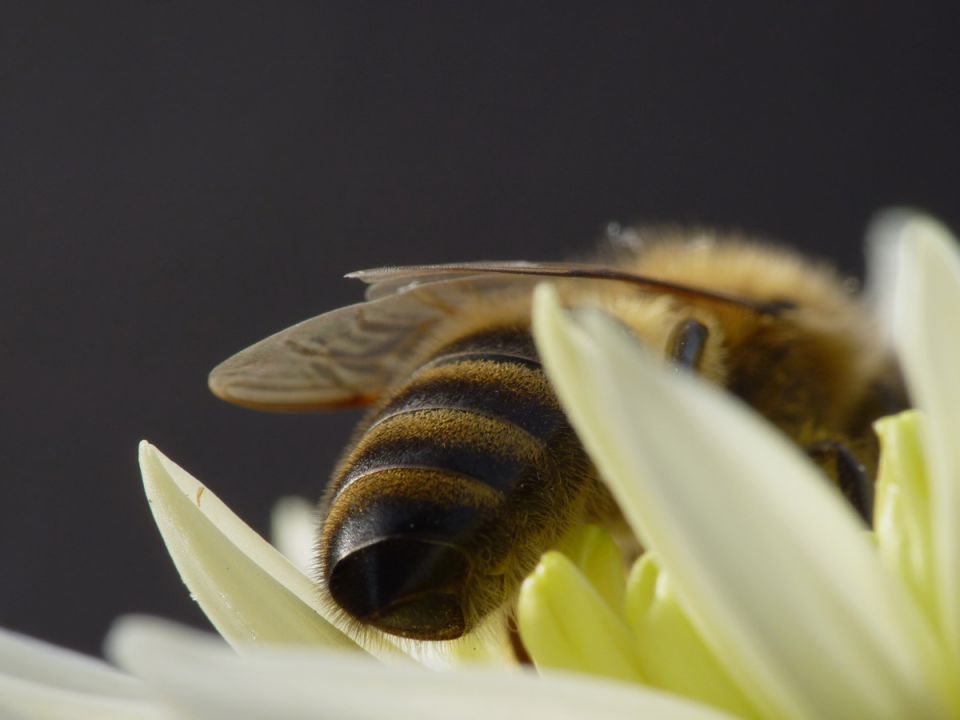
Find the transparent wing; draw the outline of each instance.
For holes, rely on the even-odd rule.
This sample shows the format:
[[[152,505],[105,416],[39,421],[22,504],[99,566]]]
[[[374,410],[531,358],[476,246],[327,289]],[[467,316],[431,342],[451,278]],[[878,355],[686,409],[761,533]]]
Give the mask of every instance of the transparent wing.
[[[347,278],[358,279],[369,285],[364,296],[369,300],[373,300],[427,284],[465,278],[478,275],[492,275],[545,274],[541,271],[547,269],[554,270],[559,274],[572,265],[563,263],[533,263],[522,261],[499,262],[495,261],[481,261],[464,263],[384,267],[357,271],[347,274]],[[496,283],[511,282],[506,277]]]
[[[727,294],[623,271],[607,265],[562,262],[540,263],[519,261],[515,262],[484,262],[379,268],[349,273],[347,277],[362,280],[370,286],[365,294],[368,299],[375,300],[412,289],[455,278],[504,277],[548,277],[590,279],[622,282],[653,291],[665,292],[693,300],[725,303],[763,314],[777,315],[791,307],[790,303],[778,302],[769,303]]]
[[[402,288],[376,299],[344,307],[307,320],[277,333],[236,354],[213,369],[209,378],[210,390],[226,401],[256,409],[278,411],[303,411],[341,408],[366,405],[374,401],[393,377],[397,367],[407,359],[419,342],[441,322],[482,299],[483,295],[510,286],[532,285],[535,279],[504,276],[476,277],[447,277],[424,284]]]
[[[238,353],[215,368],[209,377],[210,388],[221,398],[243,406],[273,411],[300,411],[358,406],[373,402],[392,379],[397,367],[403,363],[422,339],[442,321],[483,300],[484,295],[528,288],[543,277],[574,278],[624,282],[650,291],[665,292],[695,300],[729,303],[754,312],[778,314],[788,306],[781,303],[764,303],[621,271],[609,266],[571,263],[478,262],[474,263],[380,268],[355,272],[347,276],[367,282],[366,302],[344,307],[294,325]]]

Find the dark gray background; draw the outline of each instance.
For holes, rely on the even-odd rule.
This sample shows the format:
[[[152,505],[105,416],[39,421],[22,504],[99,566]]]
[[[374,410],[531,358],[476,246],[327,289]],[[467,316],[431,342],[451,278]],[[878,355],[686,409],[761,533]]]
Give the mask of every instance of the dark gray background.
[[[3,401],[0,405],[0,624],[95,652],[112,616],[141,610],[202,623],[165,555],[143,499],[135,461],[136,441],[146,436],[206,482],[256,527],[264,530],[271,502],[285,492],[316,496],[351,426],[350,416],[267,416],[226,406],[206,393],[206,372],[226,355],[289,323],[359,298],[360,287],[339,279],[348,270],[372,265],[486,258],[553,259],[591,247],[607,222],[677,220],[744,228],[833,257],[849,272],[859,271],[862,230],[873,210],[890,203],[918,204],[958,227],[957,171],[960,160],[957,25],[946,12],[891,4],[581,3],[168,2],[3,3],[0,39],[0,317]]]

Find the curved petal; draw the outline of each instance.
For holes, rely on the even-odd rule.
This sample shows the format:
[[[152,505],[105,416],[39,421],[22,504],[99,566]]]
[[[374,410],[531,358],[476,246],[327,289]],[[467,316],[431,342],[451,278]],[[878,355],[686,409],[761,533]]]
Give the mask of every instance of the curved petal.
[[[572,561],[593,587],[613,610],[618,614],[622,612],[624,597],[626,576],[623,557],[620,549],[610,535],[600,527],[588,524],[579,526],[569,533],[563,540],[558,550]]]
[[[129,617],[117,623],[108,640],[108,652],[119,664],[138,675],[187,715],[213,719],[252,720],[278,716],[288,720],[377,720],[396,717],[423,720],[527,720],[534,717],[548,717],[552,720],[621,720],[627,717],[653,717],[663,720],[730,720],[729,716],[668,695],[638,690],[629,685],[579,677],[537,678],[529,674],[478,669],[435,673],[410,665],[382,665],[356,653],[342,653],[323,648],[258,648],[241,657],[225,652],[222,645],[201,634],[156,620]]]
[[[794,446],[746,407],[690,374],[669,372],[616,323],[601,312],[582,312],[575,321],[562,310],[555,290],[542,285],[534,297],[534,334],[546,369],[573,424],[641,540],[659,556],[700,630],[763,714],[782,717],[899,717],[940,714],[942,686],[932,637],[903,590],[883,568],[852,511]]]
[[[924,425],[925,452],[929,467],[933,548],[936,571],[936,589],[941,627],[956,661],[960,664],[960,444],[956,441],[960,426],[960,333],[957,329],[957,311],[960,306],[960,252],[956,241],[945,227],[926,216],[900,212],[881,219],[875,232],[879,243],[893,243],[898,249],[899,268],[894,289],[894,336],[910,394],[916,406],[924,412],[928,420]]]
[[[636,638],[636,645],[644,674],[651,685],[725,710],[741,718],[759,718],[758,714],[731,678],[714,652],[707,646],[689,619],[665,573],[661,571],[652,553],[648,552],[634,564],[628,580],[625,610],[627,621]]]
[[[325,612],[314,584],[275,549],[254,532],[235,515],[207,488],[147,443],[140,444],[140,464],[147,496],[155,519],[171,556],[191,594],[223,637],[238,648],[253,642],[284,643],[316,643],[358,650],[358,645],[324,618]]]
[[[917,411],[907,411],[896,416],[880,419],[874,426],[882,447],[876,486],[876,501],[874,515],[874,528],[881,559],[899,576],[913,596],[915,603],[926,615],[931,623],[937,624],[937,599],[935,595],[928,480],[928,472],[920,441],[920,428],[923,418]]]
[[[614,612],[597,591],[568,558],[558,551],[545,553],[536,569],[523,583],[517,605],[517,615],[520,634],[525,646],[538,669],[550,671],[559,670],[576,671],[626,681],[643,682],[640,659],[625,621]]]

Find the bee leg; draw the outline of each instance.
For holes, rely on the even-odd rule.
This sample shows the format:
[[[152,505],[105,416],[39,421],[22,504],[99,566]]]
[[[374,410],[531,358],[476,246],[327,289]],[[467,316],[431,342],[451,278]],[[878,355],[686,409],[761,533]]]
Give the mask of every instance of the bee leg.
[[[683,368],[698,372],[709,334],[707,327],[702,323],[694,319],[687,319],[676,326],[672,333],[669,343],[669,356],[676,368]]]
[[[840,490],[870,526],[872,517],[874,496],[873,483],[864,466],[848,448],[839,441],[825,440],[808,445],[805,449],[809,456],[834,477]]]
[[[521,638],[516,620],[511,615],[507,622],[509,638],[516,660],[522,665],[533,665],[533,661]]]

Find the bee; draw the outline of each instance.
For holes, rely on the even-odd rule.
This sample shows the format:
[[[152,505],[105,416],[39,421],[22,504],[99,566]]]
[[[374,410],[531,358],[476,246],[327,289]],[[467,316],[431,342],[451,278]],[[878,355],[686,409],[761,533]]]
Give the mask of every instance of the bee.
[[[554,282],[566,307],[598,306],[669,363],[713,381],[752,406],[817,461],[869,523],[877,448],[870,426],[876,418],[904,405],[895,365],[857,294],[835,271],[780,247],[704,232],[663,231],[596,264],[493,262],[374,269],[348,275],[368,283],[365,301],[315,317],[269,337],[222,363],[210,374],[210,386],[218,397],[249,408],[278,411],[322,410],[361,406],[370,408],[332,474],[320,506],[322,522],[317,543],[318,585],[345,618],[399,637],[430,641],[452,640],[474,629],[493,611],[509,605],[526,573],[575,525],[590,521],[617,527],[621,516],[565,417],[541,367],[530,326],[532,287],[545,279]]]

